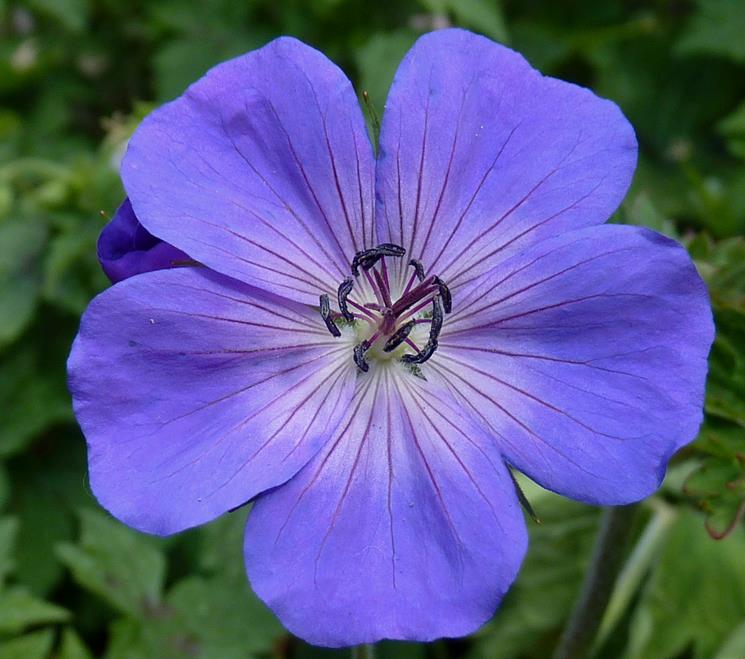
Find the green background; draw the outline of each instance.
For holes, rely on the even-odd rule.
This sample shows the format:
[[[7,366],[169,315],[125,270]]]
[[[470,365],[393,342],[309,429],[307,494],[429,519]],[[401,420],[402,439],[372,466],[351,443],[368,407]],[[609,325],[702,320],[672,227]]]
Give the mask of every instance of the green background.
[[[628,658],[745,658],[745,533],[738,517],[745,508],[745,176],[745,2],[741,0],[571,0],[419,0],[365,2],[358,0],[264,0],[196,2],[141,0],[0,0],[0,659],[165,658],[296,657],[306,659],[347,655],[309,647],[286,633],[246,586],[241,552],[244,509],[197,530],[164,540],[139,535],[111,519],[96,505],[87,486],[84,441],[75,424],[65,386],[64,363],[82,311],[91,297],[107,285],[95,259],[95,240],[104,222],[99,212],[113,213],[123,195],[116,168],[129,135],[148,110],[175,96],[214,63],[259,46],[279,34],[292,34],[328,53],[381,110],[397,62],[419,33],[446,24],[465,26],[516,48],[543,72],[586,85],[619,104],[638,131],[641,159],[632,189],[613,221],[647,225],[685,242],[710,288],[719,333],[711,355],[705,422],[699,440],[676,457],[662,491],[640,506],[627,556],[595,646],[597,657]],[[492,622],[471,638],[424,645],[386,643],[378,651],[383,659],[549,657],[586,569],[599,511],[524,485],[542,524],[530,523],[531,547],[521,575]]]

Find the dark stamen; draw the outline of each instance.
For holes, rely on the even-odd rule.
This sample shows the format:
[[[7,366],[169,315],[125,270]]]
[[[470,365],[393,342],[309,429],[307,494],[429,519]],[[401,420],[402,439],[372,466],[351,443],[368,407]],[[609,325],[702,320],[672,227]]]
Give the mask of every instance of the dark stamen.
[[[438,297],[433,298],[433,305],[432,320],[430,328],[429,341],[437,341],[443,324],[443,313],[442,306]]]
[[[338,289],[338,303],[340,311],[345,320],[350,322],[354,321],[354,315],[349,310],[347,304],[347,299],[352,290],[354,285],[354,281],[351,277],[347,277],[340,285]]]
[[[409,335],[416,324],[416,320],[411,320],[403,325],[392,335],[390,337],[383,348],[383,352],[391,352],[404,342]]]
[[[418,354],[414,354],[406,353],[401,359],[402,362],[409,364],[421,364],[430,359],[439,346],[437,340],[430,340]]]
[[[415,259],[411,259],[408,264],[410,266],[414,268],[417,277],[420,282],[424,280],[425,276],[425,271],[421,261]]]
[[[363,259],[360,263],[364,271],[368,271],[374,267],[379,261],[383,255],[379,253],[375,253],[368,256]]]
[[[351,263],[351,271],[354,276],[359,276],[359,266],[365,259],[369,259],[375,251],[373,247],[373,249],[363,250],[356,253]]]
[[[389,243],[383,243],[376,247],[357,252],[354,257],[351,264],[351,269],[354,276],[358,276],[360,266],[366,271],[373,267],[383,256],[391,256],[400,257],[404,255],[406,251],[403,247]]]
[[[320,313],[329,331],[334,337],[341,337],[341,332],[334,322],[331,315],[330,304],[329,298],[327,294],[320,294]]]
[[[383,243],[378,245],[377,249],[381,251],[382,256],[388,256],[401,257],[405,255],[406,249],[398,245],[391,243]]]
[[[452,310],[452,298],[451,293],[448,287],[445,282],[440,279],[439,277],[435,276],[434,278],[434,282],[438,287],[440,295],[441,296],[445,313],[449,314]]]
[[[365,340],[355,346],[353,350],[353,357],[356,365],[361,371],[366,372],[369,370],[369,366],[365,359],[365,354],[370,347],[370,343]]]

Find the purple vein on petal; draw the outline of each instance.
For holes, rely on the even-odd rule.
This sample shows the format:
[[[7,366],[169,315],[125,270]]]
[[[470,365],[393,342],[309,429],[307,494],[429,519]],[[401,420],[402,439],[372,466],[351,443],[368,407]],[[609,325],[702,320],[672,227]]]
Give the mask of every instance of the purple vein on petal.
[[[318,261],[287,235],[276,226],[246,206],[232,198],[226,200],[230,203],[253,217],[284,241],[288,242],[306,258],[333,279],[337,276],[332,274],[323,262]],[[231,137],[231,142],[234,148],[276,197],[285,208],[318,246],[322,248],[322,244],[318,242],[316,237],[302,221],[297,214],[279,195],[269,183],[243,155]],[[186,217],[230,234],[252,244],[255,244],[244,236],[222,225],[210,222],[202,218],[186,213],[181,214]],[[203,154],[197,152],[200,161],[208,167],[219,178],[223,178],[224,174],[215,169],[211,162],[205,158]],[[188,177],[179,164],[169,155],[169,160],[175,169],[185,177]],[[199,182],[191,180],[192,184],[208,193],[210,192],[209,188]],[[263,268],[263,264],[245,259],[240,259],[246,262]],[[334,262],[327,253],[328,261]],[[261,246],[263,250],[269,252],[268,248]],[[239,258],[238,256],[226,251],[226,253]],[[209,243],[205,243],[213,247],[217,247]]]
[[[590,472],[567,455],[562,452],[537,433],[524,422],[503,406],[492,396],[477,387],[466,378],[441,363],[440,368],[446,371],[458,379],[466,386],[482,396],[490,402],[506,416],[542,444],[568,461],[582,471],[596,477],[601,475]]]
[[[460,131],[461,119],[466,98],[468,93],[468,88],[463,93],[457,119],[455,124],[454,135],[444,176],[441,188],[429,226],[424,240],[421,247],[418,251],[421,257],[425,252],[434,227],[436,223],[451,174]],[[424,177],[424,172],[420,170],[420,179]],[[412,251],[413,249],[413,237],[412,239]]]
[[[344,272],[339,265],[338,261],[332,257],[323,244],[309,228],[307,224],[302,220],[300,216],[259,171],[254,165],[243,153],[237,145],[232,136],[228,133],[224,123],[224,119],[221,115],[220,119],[223,125],[223,130],[230,135],[230,140],[234,149],[254,173],[275,196],[278,200],[304,230],[309,237],[327,258],[328,262],[334,265],[341,276],[344,276]],[[341,250],[340,255],[343,260],[344,253],[339,244]]]
[[[326,544],[335,526],[344,503],[351,487],[360,459],[363,450],[367,444],[368,438],[375,412],[375,402],[378,398],[381,376],[379,376],[375,382],[368,418],[364,429],[346,482],[329,524],[328,528],[321,542],[314,561],[314,582],[316,581],[318,564]]]
[[[576,142],[569,151],[551,171],[538,181],[524,196],[493,223],[479,233],[454,257],[451,260],[441,271],[445,273],[478,243],[483,241],[485,237],[501,225],[503,221],[526,203],[538,189],[563,168],[567,166],[566,161],[581,142],[581,133],[579,133]]]
[[[471,318],[483,311],[494,307],[507,301],[512,298],[573,271],[577,268],[606,257],[615,254],[630,250],[632,248],[619,248],[619,249],[601,253],[574,263],[552,274],[524,286],[497,300],[491,300],[482,307],[470,313]],[[530,263],[512,272],[503,279],[489,288],[494,291],[513,276],[551,254],[553,252],[548,252]],[[461,314],[479,300],[476,298],[466,305],[459,306],[459,310]],[[461,315],[461,319],[466,318]]]
[[[464,281],[459,280],[474,268],[481,263],[488,261],[497,254],[534,231],[574,208],[581,203],[592,196],[605,180],[604,176],[597,185],[590,191],[575,201],[544,219],[530,226],[507,241],[501,244],[486,255],[482,257],[478,257],[478,251],[474,255],[474,260],[468,265],[448,280],[451,290],[455,290],[479,279],[479,275],[475,275]]]
[[[471,472],[460,457],[446,437],[435,423],[431,419],[417,398],[412,395],[412,401],[420,412],[422,417],[437,436],[453,458],[458,464],[484,501],[490,509],[498,526],[502,527],[498,515],[492,503],[483,491]],[[461,430],[456,428],[457,432],[467,439],[466,435]],[[407,388],[411,393],[411,385],[407,383]]]
[[[278,531],[274,544],[277,544],[285,527],[286,527],[295,511],[307,492],[311,489],[320,475],[352,424],[362,405],[373,382],[371,377],[365,383],[358,387],[349,405],[350,411],[348,415],[348,420],[345,426],[336,433],[337,437],[329,451],[324,457],[318,468],[308,483],[301,492]],[[353,410],[351,409],[355,401],[355,397],[357,400]]]
[[[472,370],[489,379],[524,396],[553,411],[569,419],[578,425],[589,431],[601,436],[621,441],[625,441],[639,439],[638,437],[623,437],[602,432],[588,425],[574,417],[564,410],[560,409],[537,396],[506,381],[471,364],[458,360],[450,355],[450,361],[464,368]]]
[[[438,253],[432,261],[430,267],[434,268],[439,264],[439,260],[447,249],[473,204],[478,196],[490,174],[492,173],[505,149],[520,125],[519,121],[511,130],[505,141],[501,146],[492,162],[479,181],[471,197],[465,206],[450,234]],[[444,272],[447,268],[439,270]]]
[[[389,378],[386,378],[385,388],[386,420],[386,455],[388,467],[387,502],[387,508],[389,520],[389,528],[391,548],[391,562],[392,584],[394,590],[397,590],[396,575],[396,551],[392,499],[392,491],[394,476],[394,469],[392,455],[392,445],[393,435],[391,405],[392,395]]]
[[[302,362],[296,364],[280,371],[276,371],[262,380],[257,381],[230,393],[221,396],[205,403],[196,408],[174,418],[169,419],[160,424],[161,428],[168,425],[229,399],[242,394],[255,387],[315,362],[337,352],[340,353],[348,351],[347,347],[341,347],[334,351],[328,351]]]
[[[206,497],[209,498],[224,488],[256,458],[277,436],[283,430],[283,426],[289,422],[318,393],[317,389],[311,391],[305,398],[294,406],[290,414],[266,440],[257,448],[251,454],[233,473],[227,480]],[[326,387],[325,394],[321,402],[317,405],[313,416],[307,424],[306,429],[287,455],[282,459],[283,463],[293,454],[306,438],[326,402],[339,381],[344,376],[345,366],[348,366],[346,356],[336,360],[336,368],[331,368],[331,373],[337,377]],[[312,372],[307,376],[299,381],[287,390],[282,392],[268,403],[228,431],[216,444],[209,448],[207,452],[211,451],[226,437],[244,427],[249,421],[280,401],[290,393],[312,378],[317,377],[316,373]],[[337,397],[337,403],[339,398],[340,393]]]
[[[417,437],[416,431],[416,427],[413,423],[409,411],[404,404],[401,408],[405,417],[413,443],[421,459],[433,488],[440,506],[448,522],[451,531],[457,543],[459,550],[459,558],[462,564],[462,557],[465,547],[449,510],[445,502],[440,485],[434,475],[433,471]]]
[[[345,257],[345,251],[338,237],[338,232],[334,230],[327,213],[320,201],[316,191],[311,183],[306,170],[293,145],[292,140],[279,115],[273,103],[267,98],[266,100],[269,106],[286,138],[292,156],[302,176],[308,190],[330,233],[339,249],[339,253],[343,261]]]

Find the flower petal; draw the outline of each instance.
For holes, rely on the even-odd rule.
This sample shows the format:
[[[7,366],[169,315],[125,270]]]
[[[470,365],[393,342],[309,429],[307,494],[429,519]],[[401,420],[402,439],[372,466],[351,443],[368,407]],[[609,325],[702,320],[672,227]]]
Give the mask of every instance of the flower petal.
[[[601,504],[624,504],[644,498],[658,487],[672,452],[694,439],[701,421],[708,352],[713,338],[713,327],[706,289],[687,253],[678,243],[646,229],[610,225],[579,230],[534,246],[465,288],[442,332],[436,368],[460,391],[465,405],[492,431],[509,462],[547,488],[583,501]]]
[[[99,237],[97,247],[97,255],[102,268],[111,281],[115,283],[137,274],[172,267],[174,262],[188,261],[189,257],[181,251],[150,234],[139,222],[132,209],[129,199],[125,198],[112,219],[104,228]]]
[[[435,395],[446,392],[433,382],[423,382],[397,366],[398,374],[383,368],[361,381],[347,417],[325,449],[289,482],[259,498],[249,516],[245,546],[248,575],[255,591],[274,611],[289,630],[311,643],[327,646],[344,646],[387,638],[425,641],[444,636],[460,636],[474,631],[489,618],[514,579],[526,549],[526,530],[511,478],[496,451],[462,430],[467,422],[455,407]]]
[[[421,37],[400,65],[392,86],[383,119],[377,178],[378,203],[376,221],[381,238],[407,247],[411,257],[420,259],[431,272],[441,275],[454,290],[465,276],[479,273],[541,238],[605,221],[618,206],[630,184],[636,161],[636,142],[633,130],[616,105],[572,84],[541,75],[514,51],[466,31],[451,28]]]
[[[314,310],[285,302],[207,270],[182,268],[144,274],[117,284],[95,299],[86,311],[68,363],[75,413],[88,441],[91,488],[103,506],[128,525],[150,533],[167,534],[208,521],[291,477],[317,452],[335,428],[353,391],[355,371],[351,358],[351,340],[331,338]]]
[[[149,115],[134,134],[122,164],[122,177],[136,214],[148,231],[171,243],[214,270],[256,286],[295,299],[317,304],[319,293],[327,292],[348,274],[350,262],[356,250],[361,249],[372,232],[373,156],[362,114],[351,85],[340,69],[317,51],[292,38],[283,37],[258,50],[214,67],[182,96]]]

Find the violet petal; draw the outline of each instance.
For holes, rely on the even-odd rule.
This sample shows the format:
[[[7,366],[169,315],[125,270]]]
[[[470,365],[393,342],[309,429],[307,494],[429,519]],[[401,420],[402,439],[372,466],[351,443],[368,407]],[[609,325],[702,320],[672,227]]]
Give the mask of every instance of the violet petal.
[[[603,505],[624,504],[643,499],[658,488],[672,453],[695,438],[701,422],[708,354],[714,331],[706,288],[683,246],[648,229],[611,225],[583,229],[540,243],[461,289],[465,294],[442,330],[436,367],[462,394],[462,402],[493,434],[507,460],[543,486],[580,501]]]
[[[67,366],[76,415],[88,442],[91,490],[106,509],[130,526],[150,533],[169,534],[207,521],[288,480],[320,449],[336,426],[352,394],[355,371],[349,355],[352,349],[329,336],[313,309],[287,303],[205,269],[182,268],[143,274],[113,286],[94,300],[85,313]]]
[[[382,124],[377,179],[377,225],[380,238],[405,246],[410,257],[421,260],[429,272],[436,273],[450,284],[463,273],[477,274],[541,239],[607,220],[625,195],[635,167],[637,147],[633,129],[615,104],[600,98],[587,89],[539,74],[520,54],[480,36],[457,28],[423,35],[401,63],[390,91]]]
[[[258,287],[315,305],[320,294],[334,289],[347,274],[353,253],[366,246],[372,231],[374,159],[361,111],[351,84],[340,69],[319,52],[292,38],[282,37],[260,49],[216,66],[179,98],[148,115],[134,134],[122,163],[122,179],[142,225],[212,269]]]
[[[97,245],[97,255],[102,268],[111,281],[115,283],[137,274],[172,267],[176,264],[190,260],[186,254],[149,233],[139,222],[132,209],[129,199],[125,198],[113,217],[101,232]]]
[[[247,523],[245,548],[248,576],[256,593],[272,608],[287,628],[314,645],[339,646],[373,642],[383,638],[424,641],[471,633],[488,620],[514,579],[527,547],[525,524],[512,481],[492,441],[484,434],[476,435],[464,430],[470,423],[440,384],[433,380],[419,381],[402,368],[379,371],[359,385],[346,417],[324,450],[287,484],[258,498]]]

